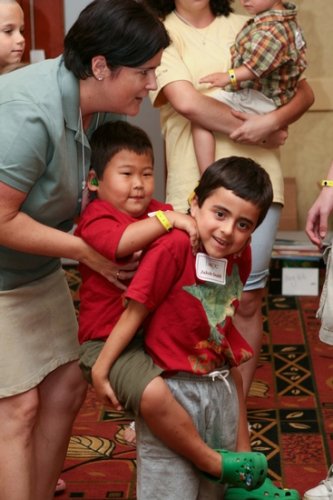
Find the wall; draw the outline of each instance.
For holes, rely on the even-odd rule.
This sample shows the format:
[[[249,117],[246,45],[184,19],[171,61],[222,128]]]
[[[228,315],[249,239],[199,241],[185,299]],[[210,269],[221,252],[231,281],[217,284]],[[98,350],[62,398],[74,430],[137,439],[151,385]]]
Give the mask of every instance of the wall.
[[[64,5],[64,14],[65,28],[65,32],[67,32],[78,16],[78,15],[91,0],[65,0],[63,1]]]
[[[47,58],[58,56],[62,52],[63,48],[64,18],[63,0],[53,0],[49,2],[45,0],[18,0],[22,7],[24,12],[25,22],[25,28],[26,48],[23,60],[30,63],[30,49],[43,49]]]
[[[320,191],[319,184],[320,180],[325,177],[329,165],[333,157],[332,135],[333,131],[333,66],[332,62],[333,44],[333,39],[331,35],[333,14],[333,2],[329,0],[293,0],[299,10],[298,19],[303,29],[308,47],[307,51],[308,67],[306,76],[315,93],[316,102],[310,110],[298,121],[290,126],[288,140],[281,150],[282,167],[285,177],[296,177],[297,187],[298,229],[304,229],[307,212]],[[236,12],[246,13],[240,6],[240,1],[235,0]]]

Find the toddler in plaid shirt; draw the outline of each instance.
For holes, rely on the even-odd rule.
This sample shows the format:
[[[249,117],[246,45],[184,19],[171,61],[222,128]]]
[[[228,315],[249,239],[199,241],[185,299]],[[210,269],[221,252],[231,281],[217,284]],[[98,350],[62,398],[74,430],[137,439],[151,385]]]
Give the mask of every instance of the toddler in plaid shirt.
[[[296,18],[297,10],[294,4],[277,0],[241,0],[241,3],[253,17],[247,21],[237,36],[234,44],[231,48],[231,57],[232,69],[224,73],[213,73],[200,79],[200,83],[207,83],[214,87],[219,87],[218,91],[213,94],[215,98],[227,104],[238,111],[260,114],[267,113],[287,103],[295,95],[299,78],[307,66],[305,55],[306,44],[301,29],[297,23]],[[194,146],[201,173],[215,158],[215,143],[213,133],[194,124],[192,128]]]

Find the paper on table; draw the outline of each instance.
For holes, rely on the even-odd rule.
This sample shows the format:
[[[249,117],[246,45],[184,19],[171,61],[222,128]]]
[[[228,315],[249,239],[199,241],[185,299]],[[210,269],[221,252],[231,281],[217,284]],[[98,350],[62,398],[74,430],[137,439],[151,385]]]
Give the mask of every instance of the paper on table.
[[[319,291],[319,268],[309,268],[283,267],[282,270],[282,295],[291,295],[295,296],[297,295],[314,296],[318,295]]]

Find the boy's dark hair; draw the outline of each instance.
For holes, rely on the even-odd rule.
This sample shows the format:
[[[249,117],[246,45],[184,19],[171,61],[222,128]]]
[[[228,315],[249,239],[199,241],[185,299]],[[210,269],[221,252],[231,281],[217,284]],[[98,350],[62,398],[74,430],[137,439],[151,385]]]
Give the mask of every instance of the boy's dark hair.
[[[257,228],[265,217],[270,206],[273,200],[273,191],[271,182],[268,174],[260,165],[251,159],[237,156],[231,156],[216,161],[205,170],[195,191],[198,201],[199,208],[203,204],[206,198],[216,189],[222,187],[231,191],[237,196],[243,199],[251,202],[261,210],[257,224]]]
[[[145,0],[146,4],[157,13],[157,15],[163,19],[170,13],[175,9],[175,0]],[[212,12],[214,16],[218,16],[222,15],[227,17],[233,10],[231,6],[234,0],[210,0],[210,7]]]
[[[119,151],[124,150],[132,151],[139,155],[146,154],[150,155],[152,160],[152,164],[154,163],[153,146],[146,132],[140,128],[130,124],[127,121],[118,121],[108,122],[102,125],[95,130],[90,140],[91,150],[91,166],[95,171],[99,179],[103,178],[104,171],[108,163]]]
[[[66,68],[73,72],[78,79],[85,79],[92,75],[91,62],[92,58],[99,55],[104,56],[110,70],[115,70],[121,66],[134,67],[140,66],[169,45],[170,41],[168,34],[163,24],[153,12],[146,6],[134,0],[93,0],[81,13],[67,34],[64,41],[64,60]]]

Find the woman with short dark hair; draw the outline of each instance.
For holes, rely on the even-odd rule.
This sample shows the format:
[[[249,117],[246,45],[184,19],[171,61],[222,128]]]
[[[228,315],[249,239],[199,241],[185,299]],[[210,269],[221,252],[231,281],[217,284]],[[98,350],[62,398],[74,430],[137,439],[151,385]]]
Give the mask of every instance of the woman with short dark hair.
[[[155,69],[160,63],[162,51],[170,42],[162,22],[140,3],[133,0],[95,0],[84,9],[66,36],[64,55],[32,65],[2,76],[0,80],[0,279],[0,358],[1,372],[0,395],[0,485],[0,500],[51,500],[64,461],[73,422],[85,396],[86,386],[77,363],[78,356],[77,325],[73,304],[61,264],[60,257],[81,261],[119,286],[124,287],[117,279],[118,265],[108,261],[80,239],[68,232],[86,202],[86,178],[90,164],[89,138],[98,125],[122,115],[136,115],[149,91],[156,88]],[[130,278],[137,264],[133,262],[122,268],[122,279]]]

